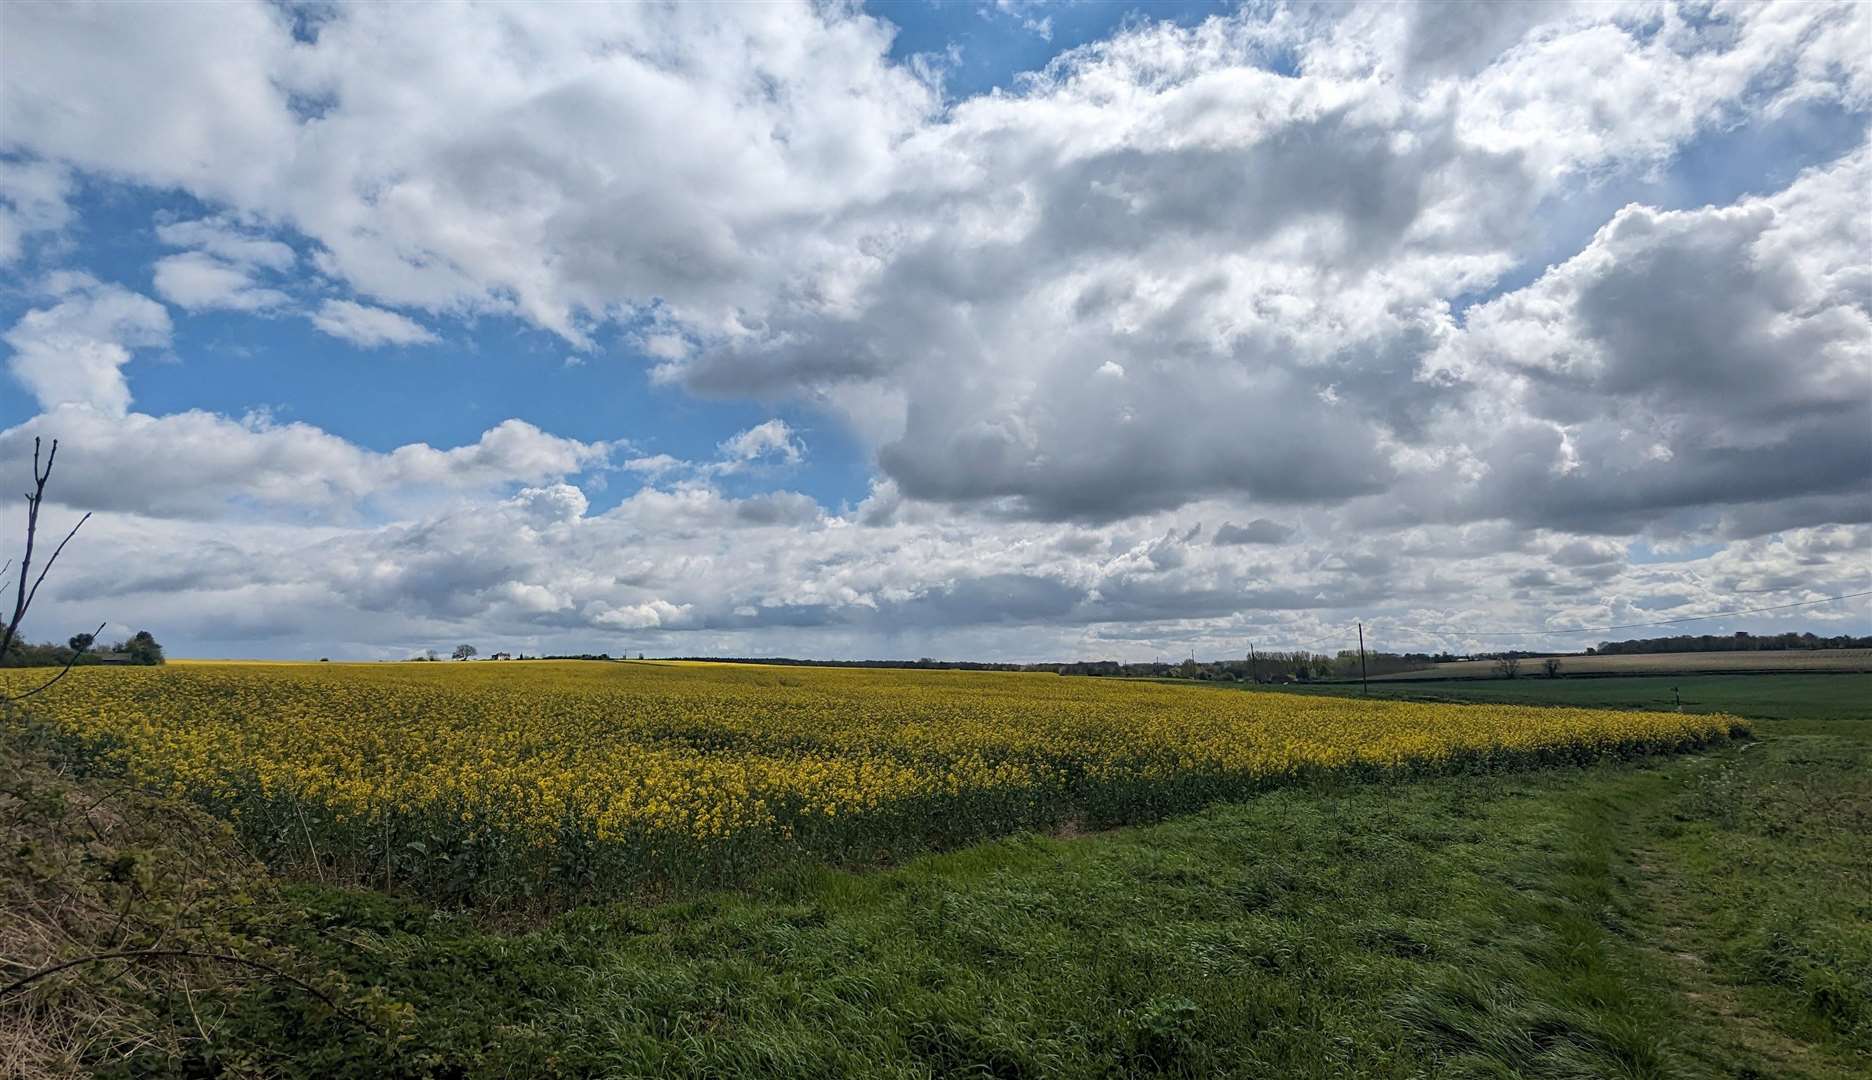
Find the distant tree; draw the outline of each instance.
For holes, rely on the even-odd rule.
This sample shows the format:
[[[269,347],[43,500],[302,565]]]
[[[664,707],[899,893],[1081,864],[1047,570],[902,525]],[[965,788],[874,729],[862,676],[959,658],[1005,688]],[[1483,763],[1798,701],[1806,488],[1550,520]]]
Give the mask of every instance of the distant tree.
[[[116,651],[127,655],[132,663],[151,666],[164,664],[165,660],[162,647],[146,629],[136,633],[127,641],[117,646]]]
[[[71,637],[68,641],[69,647],[75,652],[82,652],[88,650],[95,641],[94,635],[87,633],[80,633]]]
[[[468,644],[461,644],[456,647],[451,657],[456,660],[467,660],[477,655],[478,651],[475,646]]]
[[[1503,656],[1496,659],[1494,667],[1497,674],[1504,678],[1513,679],[1517,677],[1520,667],[1520,658],[1515,656]]]
[[[1543,661],[1542,666],[1548,679],[1557,677],[1563,664],[1559,658],[1548,658]]]

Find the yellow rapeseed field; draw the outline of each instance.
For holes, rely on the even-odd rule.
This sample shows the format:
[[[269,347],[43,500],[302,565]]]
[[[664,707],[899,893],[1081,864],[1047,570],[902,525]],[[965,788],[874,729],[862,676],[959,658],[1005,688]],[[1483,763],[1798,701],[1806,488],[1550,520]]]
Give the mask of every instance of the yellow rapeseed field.
[[[684,663],[483,662],[466,664],[191,664],[139,669],[78,668],[34,707],[54,729],[139,779],[219,808],[275,858],[382,877],[452,896],[535,895],[542,890],[734,874],[785,848],[864,858],[1071,820],[1098,825],[1150,819],[1315,771],[1371,771],[1378,774],[1574,761],[1678,749],[1724,737],[1734,717],[1493,705],[1441,705],[1219,690],[1038,674],[800,668]],[[0,687],[24,676],[0,672]]]

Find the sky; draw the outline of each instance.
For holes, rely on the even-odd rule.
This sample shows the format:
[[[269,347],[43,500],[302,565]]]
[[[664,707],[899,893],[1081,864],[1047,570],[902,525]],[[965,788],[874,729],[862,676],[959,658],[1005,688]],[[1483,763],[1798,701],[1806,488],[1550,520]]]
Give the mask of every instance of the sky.
[[[1145,660],[1354,645],[1423,650],[1559,649],[1672,632],[1872,632],[1868,598],[1809,603],[1872,588],[1872,7],[1852,4],[1106,4],[904,0],[896,4],[5,4],[0,16],[0,471],[27,486],[34,438],[61,440],[46,528],[93,515],[47,581],[26,631],[34,640],[150,628],[173,655],[390,659],[471,642],[485,652]],[[1760,608],[1778,610],[1599,635],[1589,629]],[[24,530],[19,503],[0,510],[9,553]]]

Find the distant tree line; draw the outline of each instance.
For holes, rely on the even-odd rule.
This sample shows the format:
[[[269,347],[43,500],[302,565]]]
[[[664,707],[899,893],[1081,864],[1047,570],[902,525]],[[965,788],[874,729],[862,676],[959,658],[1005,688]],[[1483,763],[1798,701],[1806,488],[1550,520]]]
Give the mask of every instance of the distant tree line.
[[[29,644],[16,638],[0,660],[0,667],[52,667],[102,665],[159,665],[164,663],[163,648],[147,630],[137,632],[128,639],[106,647],[97,646],[91,634],[76,634],[64,644],[54,643]]]
[[[1872,636],[1841,635],[1822,637],[1809,632],[1768,635],[1753,635],[1746,632],[1738,632],[1731,635],[1686,635],[1599,643],[1596,647],[1587,649],[1588,654],[1609,655],[1651,653],[1723,652],[1738,651],[1781,651],[1852,648],[1872,648]]]
[[[1023,663],[920,659],[829,660],[776,657],[682,656],[663,658],[670,660],[812,667],[988,671],[1053,673],[1069,676],[1136,678],[1185,678],[1203,681],[1272,682],[1304,682],[1359,677],[1359,652],[1345,649],[1337,654],[1302,652],[1272,652],[1232,660],[1122,663],[1114,660]],[[1372,676],[1426,668],[1438,663],[1465,658],[1448,654],[1366,652],[1366,671]],[[565,657],[569,659],[611,659],[606,654]]]
[[[1056,663],[1023,664],[1019,663],[937,660],[925,657],[915,660],[825,660],[778,657],[702,657],[683,656],[663,658],[676,661],[696,661],[787,666],[865,668],[910,668],[940,670],[961,670],[1051,672],[1058,671],[1063,665]]]
[[[1107,677],[1183,678],[1204,681],[1276,683],[1321,681],[1356,678],[1362,674],[1358,650],[1342,650],[1333,655],[1306,651],[1278,652],[1258,652],[1251,658],[1205,661],[1187,659],[1181,662],[1123,663],[1106,660],[1049,665],[1064,675]],[[1404,653],[1367,651],[1364,655],[1364,673],[1374,676],[1422,669],[1459,658],[1448,654]]]
[[[931,659],[828,660],[779,657],[676,656],[661,659],[783,666],[1030,672],[1048,672],[1071,676],[1130,678],[1176,678],[1203,681],[1278,683],[1357,679],[1362,673],[1357,649],[1344,649],[1332,654],[1307,651],[1270,651],[1233,659],[1133,662],[1106,660],[1062,662],[1015,663]],[[1757,636],[1741,632],[1733,635],[1692,635],[1602,643],[1585,651],[1585,655],[1630,653],[1872,648],[1872,637],[1836,636],[1823,638],[1810,633]],[[1534,661],[1533,668],[1551,678],[1559,674],[1562,665],[1548,662],[1581,654],[1518,650],[1467,654],[1371,651],[1364,653],[1364,673],[1373,677],[1430,668],[1439,664],[1476,659],[1496,661],[1498,673],[1511,678],[1520,672],[1520,660]],[[544,659],[615,660],[609,653],[549,655]],[[479,655],[472,645],[461,645],[454,652],[454,659],[467,659]],[[442,657],[432,650],[411,659],[438,660]],[[508,653],[495,653],[495,658],[510,658]],[[523,654],[511,658],[530,659]]]

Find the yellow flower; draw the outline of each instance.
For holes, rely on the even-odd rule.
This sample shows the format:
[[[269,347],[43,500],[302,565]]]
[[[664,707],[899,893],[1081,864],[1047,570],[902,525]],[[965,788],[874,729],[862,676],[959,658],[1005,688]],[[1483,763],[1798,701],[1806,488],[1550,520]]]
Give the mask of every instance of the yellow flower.
[[[140,669],[79,668],[35,707],[65,731],[119,755],[133,777],[181,794],[209,796],[261,836],[296,837],[316,826],[320,845],[379,851],[388,827],[516,836],[529,846],[551,847],[570,829],[647,856],[751,835],[787,843],[806,825],[813,835],[868,835],[866,829],[928,830],[966,823],[978,832],[1004,831],[1078,812],[1095,796],[1111,817],[1158,815],[1180,782],[1218,799],[1301,769],[1365,766],[1400,769],[1437,766],[1470,756],[1513,755],[1569,760],[1681,747],[1720,737],[1738,722],[1733,717],[1496,705],[1448,705],[1244,692],[1036,674],[774,668],[723,664],[618,664],[566,662],[499,665],[192,664]],[[0,670],[0,692],[24,676]]]

